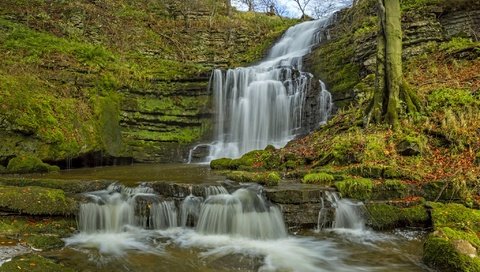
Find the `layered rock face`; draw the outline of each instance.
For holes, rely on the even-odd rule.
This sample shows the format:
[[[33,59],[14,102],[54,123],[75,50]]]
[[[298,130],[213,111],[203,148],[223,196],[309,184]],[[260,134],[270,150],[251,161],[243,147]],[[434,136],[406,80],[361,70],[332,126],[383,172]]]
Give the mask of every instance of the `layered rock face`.
[[[63,166],[92,166],[112,163],[119,158],[127,162],[160,162],[184,160],[189,146],[207,136],[210,130],[211,110],[208,87],[209,73],[213,68],[238,66],[260,59],[270,44],[286,29],[296,21],[271,16],[234,12],[230,16],[226,16],[222,1],[198,1],[199,7],[186,7],[182,1],[144,1],[140,3],[120,1],[78,1],[69,3],[22,1],[8,0],[0,3],[0,101],[2,105],[0,112],[0,138],[5,143],[0,149],[0,165],[6,166],[11,158],[18,156],[35,156],[43,160]]]

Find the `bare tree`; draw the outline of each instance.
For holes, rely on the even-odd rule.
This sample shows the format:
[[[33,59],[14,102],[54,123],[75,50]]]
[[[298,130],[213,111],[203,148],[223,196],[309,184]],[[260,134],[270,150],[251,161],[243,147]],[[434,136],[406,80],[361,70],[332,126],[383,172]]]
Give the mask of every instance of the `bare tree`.
[[[258,0],[258,4],[257,7],[267,13],[278,15],[280,16],[285,15],[287,10],[286,7],[281,4],[280,4],[278,0]]]
[[[333,1],[317,0],[313,0],[312,3],[310,11],[312,16],[316,19],[327,16],[335,7],[335,3]]]
[[[298,8],[301,12],[302,14],[301,18],[306,18],[306,12],[305,14],[308,5],[310,4],[311,0],[291,0],[296,3]]]
[[[247,6],[249,12],[250,11],[254,11],[256,8],[257,4],[257,0],[235,0],[238,2]]]

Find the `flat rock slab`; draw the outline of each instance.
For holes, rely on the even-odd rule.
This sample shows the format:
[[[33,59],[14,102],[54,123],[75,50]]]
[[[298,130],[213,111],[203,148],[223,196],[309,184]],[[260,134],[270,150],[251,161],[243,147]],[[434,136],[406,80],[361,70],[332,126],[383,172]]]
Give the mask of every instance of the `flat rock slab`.
[[[326,191],[335,191],[333,188],[317,186],[318,185],[310,185],[295,183],[286,183],[278,186],[277,187],[265,188],[266,196],[269,200],[275,203],[280,204],[294,204],[317,203],[321,203],[323,198],[325,200]]]

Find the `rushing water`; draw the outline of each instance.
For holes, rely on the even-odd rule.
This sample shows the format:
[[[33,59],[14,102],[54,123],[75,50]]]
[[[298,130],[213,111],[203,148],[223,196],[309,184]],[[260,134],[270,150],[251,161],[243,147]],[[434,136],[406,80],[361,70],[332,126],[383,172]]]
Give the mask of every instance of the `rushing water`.
[[[204,197],[191,194],[182,200],[166,199],[155,193],[146,185],[130,188],[114,184],[105,190],[85,194],[86,203],[81,204],[79,216],[79,233],[65,240],[67,246],[64,250],[45,253],[47,257],[53,257],[67,266],[73,266],[82,271],[268,271],[427,271],[420,263],[421,239],[413,236],[373,232],[362,226],[342,221],[343,213],[361,215],[350,210],[351,206],[357,207],[357,203],[344,201],[334,194],[329,194],[326,200],[335,203],[338,215],[328,230],[314,232],[306,230],[295,236],[287,234],[280,209],[264,199],[261,186],[246,186],[229,193],[222,186],[206,186]],[[362,221],[361,217],[349,216],[347,221],[357,220]]]
[[[318,42],[320,31],[328,20],[317,20],[302,23],[288,29],[279,42],[274,45],[266,59],[254,66],[230,69],[225,72],[220,70],[214,70],[212,76],[210,84],[215,97],[216,119],[215,142],[209,146],[210,148],[209,160],[221,157],[238,157],[251,150],[262,149],[271,144],[277,147],[282,147],[301,130],[303,112],[307,92],[311,87],[312,74],[302,71],[302,58],[310,51],[312,46]],[[323,84],[319,96],[320,117],[321,123],[325,123],[331,111],[332,105],[331,97]]]

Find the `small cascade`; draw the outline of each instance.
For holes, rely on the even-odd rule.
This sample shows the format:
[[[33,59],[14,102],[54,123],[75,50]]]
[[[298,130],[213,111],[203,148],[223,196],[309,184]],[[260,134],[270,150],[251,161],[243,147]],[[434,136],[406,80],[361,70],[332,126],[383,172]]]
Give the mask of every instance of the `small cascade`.
[[[204,188],[205,192],[205,193],[206,198],[210,197],[208,196],[223,194],[228,194],[228,192],[225,187],[221,186],[208,186]]]
[[[287,237],[287,233],[280,210],[274,206],[268,205],[264,198],[254,188],[242,188],[231,194],[223,194],[210,196],[203,204],[196,229],[199,233],[206,234],[224,234],[259,239],[275,239]]]
[[[184,227],[193,227],[197,224],[200,213],[201,204],[203,203],[203,198],[201,197],[193,196],[195,195],[191,194],[185,198],[182,202],[181,207],[181,214],[180,212],[181,218],[181,226]]]
[[[335,192],[326,191],[326,200],[322,199],[322,206],[319,213],[317,230],[328,228],[339,229],[350,229],[361,230],[365,229],[365,222],[364,218],[365,210],[365,205],[361,202],[357,202],[347,199],[343,199]],[[325,206],[325,201],[330,202],[330,207]],[[334,215],[331,215],[333,211]]]
[[[333,107],[332,97],[330,92],[326,89],[325,83],[323,81],[319,80],[321,88],[321,91],[318,97],[319,110],[320,114],[320,125],[324,125],[327,123],[328,119],[331,115]]]
[[[84,195],[92,202],[81,204],[78,216],[79,230],[87,233],[100,232],[123,232],[126,226],[137,226],[145,228],[165,228],[177,226],[176,208],[172,201],[162,201],[158,195],[154,193],[152,188],[141,186],[134,188],[125,187],[117,184],[112,184],[106,190],[91,192]]]

